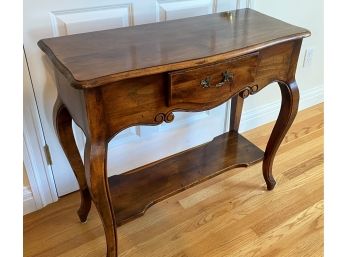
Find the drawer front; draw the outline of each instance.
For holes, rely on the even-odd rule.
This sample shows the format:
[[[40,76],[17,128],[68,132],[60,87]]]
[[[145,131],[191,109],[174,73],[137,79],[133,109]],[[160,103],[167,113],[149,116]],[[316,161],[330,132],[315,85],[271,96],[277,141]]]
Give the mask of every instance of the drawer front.
[[[240,57],[231,59],[225,61],[196,68],[181,70],[169,73],[169,93],[168,102],[169,106],[176,105],[182,103],[198,104],[198,105],[218,103],[226,100],[243,89],[247,86],[254,82],[258,59],[258,52]]]

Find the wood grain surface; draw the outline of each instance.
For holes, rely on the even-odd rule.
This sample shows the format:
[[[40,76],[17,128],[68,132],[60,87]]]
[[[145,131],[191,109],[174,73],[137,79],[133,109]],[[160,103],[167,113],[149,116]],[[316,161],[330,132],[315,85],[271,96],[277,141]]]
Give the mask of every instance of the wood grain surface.
[[[145,74],[147,75],[191,67],[223,60],[251,52],[283,42],[299,39],[311,35],[308,30],[288,24],[284,22],[250,9],[240,9],[232,12],[232,20],[230,15],[225,13],[212,14],[189,18],[151,24],[65,36],[40,40],[38,45],[49,57],[55,65],[70,81],[73,86],[86,88],[93,87],[127,78],[138,77]]]
[[[238,58],[230,59],[220,63],[203,66],[198,68],[181,70],[172,72],[169,73],[169,96],[168,98],[169,106],[184,102],[189,103],[193,103],[205,105],[208,103],[214,102],[219,103],[224,99],[228,99],[234,94],[240,91],[246,87],[246,85],[250,85],[254,82],[257,68],[258,56],[258,52]],[[225,73],[229,76],[228,81],[225,81],[223,74]],[[207,86],[202,86],[202,81],[206,82]]]
[[[116,175],[109,178],[109,184],[112,202],[116,217],[117,224],[121,225],[143,215],[148,208],[154,204],[191,187],[220,174],[234,167],[246,167],[263,160],[264,152],[236,132],[231,131],[216,137],[210,142],[138,168],[120,175]]]
[[[279,185],[272,191],[267,191],[260,171],[261,163],[250,167],[230,170],[151,207],[145,216],[126,224],[118,229],[119,249],[119,257],[214,257],[277,256],[310,257],[323,256],[323,105],[321,104],[299,113],[280,147],[274,162],[273,173]],[[105,256],[105,238],[103,228],[94,205],[87,224],[81,224],[75,213],[79,206],[79,193],[73,193],[38,211],[24,216],[24,257],[70,257],[83,256],[96,257]],[[247,132],[243,135],[264,150],[274,122]]]

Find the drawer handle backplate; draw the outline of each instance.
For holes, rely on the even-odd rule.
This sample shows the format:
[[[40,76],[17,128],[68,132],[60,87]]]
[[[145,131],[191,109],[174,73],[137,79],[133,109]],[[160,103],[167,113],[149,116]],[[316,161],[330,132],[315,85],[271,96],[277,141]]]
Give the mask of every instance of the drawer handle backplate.
[[[201,86],[204,88],[218,88],[223,86],[228,82],[232,82],[234,75],[228,71],[226,71],[222,73],[222,77],[223,77],[222,81],[213,86],[209,83],[211,83],[211,77],[209,76],[202,80],[201,81]]]

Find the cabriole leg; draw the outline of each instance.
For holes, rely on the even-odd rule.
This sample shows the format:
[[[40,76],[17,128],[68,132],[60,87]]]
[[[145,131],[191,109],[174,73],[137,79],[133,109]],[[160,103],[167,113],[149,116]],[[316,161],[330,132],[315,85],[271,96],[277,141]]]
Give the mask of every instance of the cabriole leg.
[[[283,82],[278,82],[281,90],[282,100],[280,112],[275,125],[273,129],[269,140],[267,144],[264,156],[263,165],[263,175],[267,185],[267,190],[272,190],[275,186],[276,182],[273,177],[272,172],[272,168],[275,155],[282,141],[293,122],[297,113],[298,109],[299,99],[299,91],[295,80],[289,83]]]
[[[81,201],[80,207],[77,213],[79,217],[81,222],[86,222],[91,206],[91,199],[88,188],[85,176],[85,171],[84,166],[77,147],[75,141],[72,128],[72,118],[66,107],[64,105],[58,97],[54,107],[53,117],[55,122],[55,127],[60,143],[71,166],[74,172],[76,178],[80,187]]]
[[[107,143],[96,140],[92,140],[87,138],[85,149],[85,163],[86,175],[88,184],[92,198],[93,202],[95,205],[102,221],[105,233],[107,245],[107,257],[117,257],[117,244],[116,221],[112,205],[111,198],[109,190],[107,172],[106,168],[107,152]]]

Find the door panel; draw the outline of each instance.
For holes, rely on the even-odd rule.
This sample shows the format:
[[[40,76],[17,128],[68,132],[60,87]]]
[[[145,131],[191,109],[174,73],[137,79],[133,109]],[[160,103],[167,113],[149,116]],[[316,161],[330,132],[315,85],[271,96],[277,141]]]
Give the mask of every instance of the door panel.
[[[122,27],[194,16],[232,9],[245,6],[250,1],[210,0],[100,0],[63,0],[59,1],[47,0],[39,0],[34,3],[30,1],[24,1],[24,45],[26,52],[39,112],[41,119],[46,141],[50,148],[53,163],[52,168],[58,194],[60,196],[77,190],[76,180],[60,146],[54,131],[52,119],[52,111],[56,96],[56,92],[52,66],[48,60],[38,48],[37,43],[39,39],[55,36],[60,36],[92,31]],[[108,162],[108,175],[118,174],[183,150],[208,141],[217,135],[224,132],[227,109],[227,105],[223,104],[215,109],[200,113],[175,113],[175,119],[173,123],[154,127],[150,126],[139,126],[124,130],[109,143]],[[74,132],[81,155],[83,151],[85,138],[80,129],[75,124]]]
[[[189,0],[190,1],[184,0],[173,0],[169,1],[165,0],[158,0],[156,4],[156,21],[164,21],[168,20],[177,19],[196,16],[203,15],[215,12],[216,8],[216,1],[210,0],[203,0],[199,1]]]
[[[61,36],[94,31],[101,30],[117,28],[121,27],[134,26],[134,16],[133,9],[131,4],[124,4],[122,5],[116,5],[102,6],[89,8],[77,9],[61,11],[55,11],[51,13],[51,17],[52,31],[54,36]]]

